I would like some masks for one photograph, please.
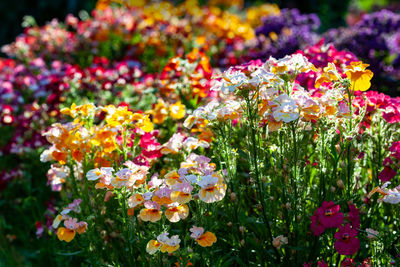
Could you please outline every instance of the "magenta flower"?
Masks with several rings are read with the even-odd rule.
[[[345,258],[341,263],[341,267],[354,267],[355,265],[355,263],[353,259],[349,258]]]
[[[349,210],[348,216],[347,218],[349,222],[350,222],[353,229],[359,229],[360,227],[359,208],[358,210],[354,204],[350,204],[348,205],[350,212]]]
[[[400,141],[396,141],[398,142],[393,142],[391,147],[389,149],[390,153],[391,151],[391,156],[396,158],[400,160]]]
[[[383,170],[379,173],[378,177],[382,182],[386,182],[391,180],[392,179],[396,176],[397,172],[390,167],[389,166],[385,166]]]
[[[325,228],[321,223],[320,219],[317,212],[316,211],[312,217],[311,215],[311,229],[312,233],[316,236],[320,236],[325,230]]]
[[[324,201],[321,208],[320,206],[317,211],[319,217],[322,224],[325,228],[333,228],[338,227],[342,224],[344,217],[343,215],[340,211],[339,213],[340,207],[339,205],[335,205],[333,201],[328,202]]]
[[[320,261],[318,261],[318,267],[329,267],[327,263],[324,262],[324,260]]]
[[[337,252],[342,255],[351,255],[355,254],[358,250],[360,246],[360,242],[358,238],[356,238],[357,234],[357,230],[351,228],[350,224],[346,224],[345,226],[340,226],[339,229],[335,234],[336,241],[334,246]]]

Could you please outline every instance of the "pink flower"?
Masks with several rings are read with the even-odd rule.
[[[322,224],[325,228],[333,228],[338,227],[342,224],[344,217],[343,215],[340,211],[339,213],[340,207],[339,205],[335,205],[333,201],[328,202],[324,201],[322,204],[322,207],[318,208],[317,212],[319,217]]]
[[[378,177],[382,182],[386,182],[389,181],[396,176],[397,172],[390,167],[389,166],[385,166],[383,170],[380,172]]]
[[[320,219],[317,212],[316,211],[312,217],[311,215],[311,230],[315,236],[319,236],[325,231],[325,227],[321,224]]]
[[[318,261],[318,267],[328,267],[328,264],[326,263],[322,260],[323,261]]]
[[[358,250],[360,246],[360,241],[356,238],[357,234],[357,230],[351,228],[350,224],[346,224],[345,226],[340,226],[338,231],[335,234],[336,241],[335,244],[335,248],[338,253],[342,255],[351,255],[355,254]]]

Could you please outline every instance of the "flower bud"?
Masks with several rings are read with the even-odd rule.
[[[237,197],[235,193],[233,191],[230,195],[231,201],[234,202],[237,200]]]
[[[244,226],[239,226],[239,231],[242,233],[244,233],[246,229]]]
[[[240,242],[242,247],[243,246],[245,245],[245,240],[242,239]]]
[[[339,189],[344,189],[344,184],[342,180],[340,179],[338,180],[336,181],[338,182],[336,182]]]
[[[233,223],[232,225],[232,222],[228,222],[227,225],[228,227],[232,227]]]
[[[331,192],[335,192],[336,190],[337,189],[333,186],[331,186],[330,189]]]

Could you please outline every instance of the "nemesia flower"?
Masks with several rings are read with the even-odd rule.
[[[358,250],[360,246],[360,242],[358,238],[356,238],[357,234],[357,230],[351,228],[350,224],[346,224],[345,226],[339,226],[339,230],[335,233],[336,242],[335,243],[335,248],[338,253],[342,255],[351,255],[355,254]]]
[[[150,254],[151,255],[155,254],[160,248],[162,244],[163,243],[161,243],[156,240],[150,240],[147,244],[146,248],[146,252]]]
[[[166,217],[169,221],[174,223],[179,221],[182,219],[186,219],[189,213],[189,209],[187,205],[186,204],[172,203],[167,206],[167,210],[165,211],[165,215]]]
[[[289,244],[288,243],[288,239],[282,235],[278,236],[274,238],[272,243],[274,247],[278,248],[278,249],[283,245]]]
[[[173,202],[177,202],[180,204],[184,204],[190,202],[190,201],[192,198],[191,193],[193,189],[193,187],[190,183],[190,180],[189,182],[177,183],[173,188],[174,192],[173,190],[171,194],[171,199]]]
[[[199,140],[196,138],[192,137],[187,137],[183,143],[183,147],[185,150],[190,151],[194,150],[199,147],[206,148],[207,148],[210,146],[209,143],[203,140]]]
[[[351,62],[349,66],[347,66],[347,70],[345,73],[350,80],[351,82],[351,90],[356,91],[364,91],[368,90],[371,85],[370,80],[372,79],[373,75],[373,74],[370,70],[366,70],[366,68],[370,65],[368,64],[364,64],[361,62]]]
[[[87,223],[83,221],[77,222],[77,218],[73,218],[68,215],[71,211],[78,213],[80,213],[80,205],[81,201],[82,200],[78,199],[73,202],[58,215],[57,215],[52,224],[53,230],[58,228],[57,233],[57,238],[61,241],[71,242],[75,238],[76,232],[79,234],[86,232],[87,227]],[[59,224],[64,220],[64,227],[59,227]]]
[[[172,203],[171,197],[172,189],[169,187],[164,185],[155,190],[153,194],[152,200],[156,202],[160,205],[167,205]]]
[[[191,227],[193,228],[190,228],[191,235],[190,236],[194,239],[195,239],[198,244],[203,247],[208,247],[213,245],[217,240],[216,236],[211,232],[208,231],[204,233],[204,228],[195,226]]]
[[[170,238],[168,233],[167,232],[163,232],[163,233],[158,236],[157,235],[157,240],[150,240],[148,243],[146,247],[146,251],[151,255],[155,253],[159,250],[164,253],[165,252],[172,253],[176,251],[180,247],[179,245],[180,241],[179,236],[175,235]]]
[[[347,219],[351,224],[352,228],[357,230],[358,229],[360,228],[360,220],[359,215],[360,211],[356,207],[354,204],[349,204],[348,207],[349,207],[349,211]]]
[[[215,173],[212,175],[203,176],[197,183],[201,188],[199,192],[199,198],[203,201],[207,203],[211,203],[219,201],[223,199],[225,195],[226,189],[226,185],[223,181],[222,177]]]
[[[185,135],[181,133],[175,133],[169,140],[168,142],[164,144],[161,150],[161,153],[164,154],[171,154],[169,153],[175,154],[179,152],[179,151],[182,146],[183,140],[185,139]]]
[[[390,167],[389,166],[385,166],[383,170],[379,173],[378,178],[383,182],[387,182],[391,180],[396,176],[397,172]]]
[[[62,184],[66,182],[65,178],[69,175],[69,168],[66,167],[61,165],[57,166],[56,164],[52,164],[50,169],[48,170],[47,174],[48,182],[51,186],[52,191],[61,191],[62,187]]]
[[[178,120],[183,118],[186,114],[185,106],[180,103],[182,102],[179,101],[174,104],[170,105],[169,108],[171,118]]]
[[[90,181],[94,181],[99,179],[100,177],[105,176],[112,176],[112,171],[113,173],[114,169],[110,167],[101,167],[103,168],[98,168],[90,170],[86,173],[86,178]]]
[[[342,224],[344,217],[343,215],[340,211],[339,213],[340,207],[339,205],[335,205],[333,201],[328,202],[324,201],[323,200],[322,206],[318,208],[317,213],[318,211],[318,216],[320,220],[322,225],[326,228],[334,228],[338,227]]]
[[[145,208],[140,210],[140,214],[138,216],[141,220],[146,221],[156,222],[160,220],[161,219],[162,211],[160,210],[160,206],[157,202],[146,201],[144,204]]]
[[[138,193],[137,193],[133,195],[128,198],[128,205],[130,208],[134,208],[139,205],[143,203],[144,203],[144,198]]]
[[[283,94],[278,97],[274,100],[278,103],[278,107],[275,108],[273,112],[273,116],[276,121],[283,121],[286,123],[288,123],[295,120],[299,118],[300,113],[299,112],[298,107],[295,101],[287,96],[286,94]]]
[[[381,201],[392,204],[396,204],[400,203],[400,188],[386,189],[389,184],[391,184],[390,182],[386,182],[382,187],[376,187],[368,194],[368,198],[370,198],[373,194],[377,192],[383,196],[379,201]]]

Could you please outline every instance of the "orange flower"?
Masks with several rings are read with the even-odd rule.
[[[64,241],[69,242],[73,240],[76,234],[75,230],[69,229],[64,227],[60,227],[57,232],[57,236],[60,241]]]
[[[141,220],[146,221],[156,222],[160,220],[161,219],[162,211],[160,210],[160,206],[157,202],[153,202],[149,201],[144,203],[145,207],[145,208],[140,210],[140,214],[138,215]]]
[[[200,246],[204,247],[208,247],[213,245],[217,240],[216,235],[211,232],[208,231],[196,239],[196,241]]]

